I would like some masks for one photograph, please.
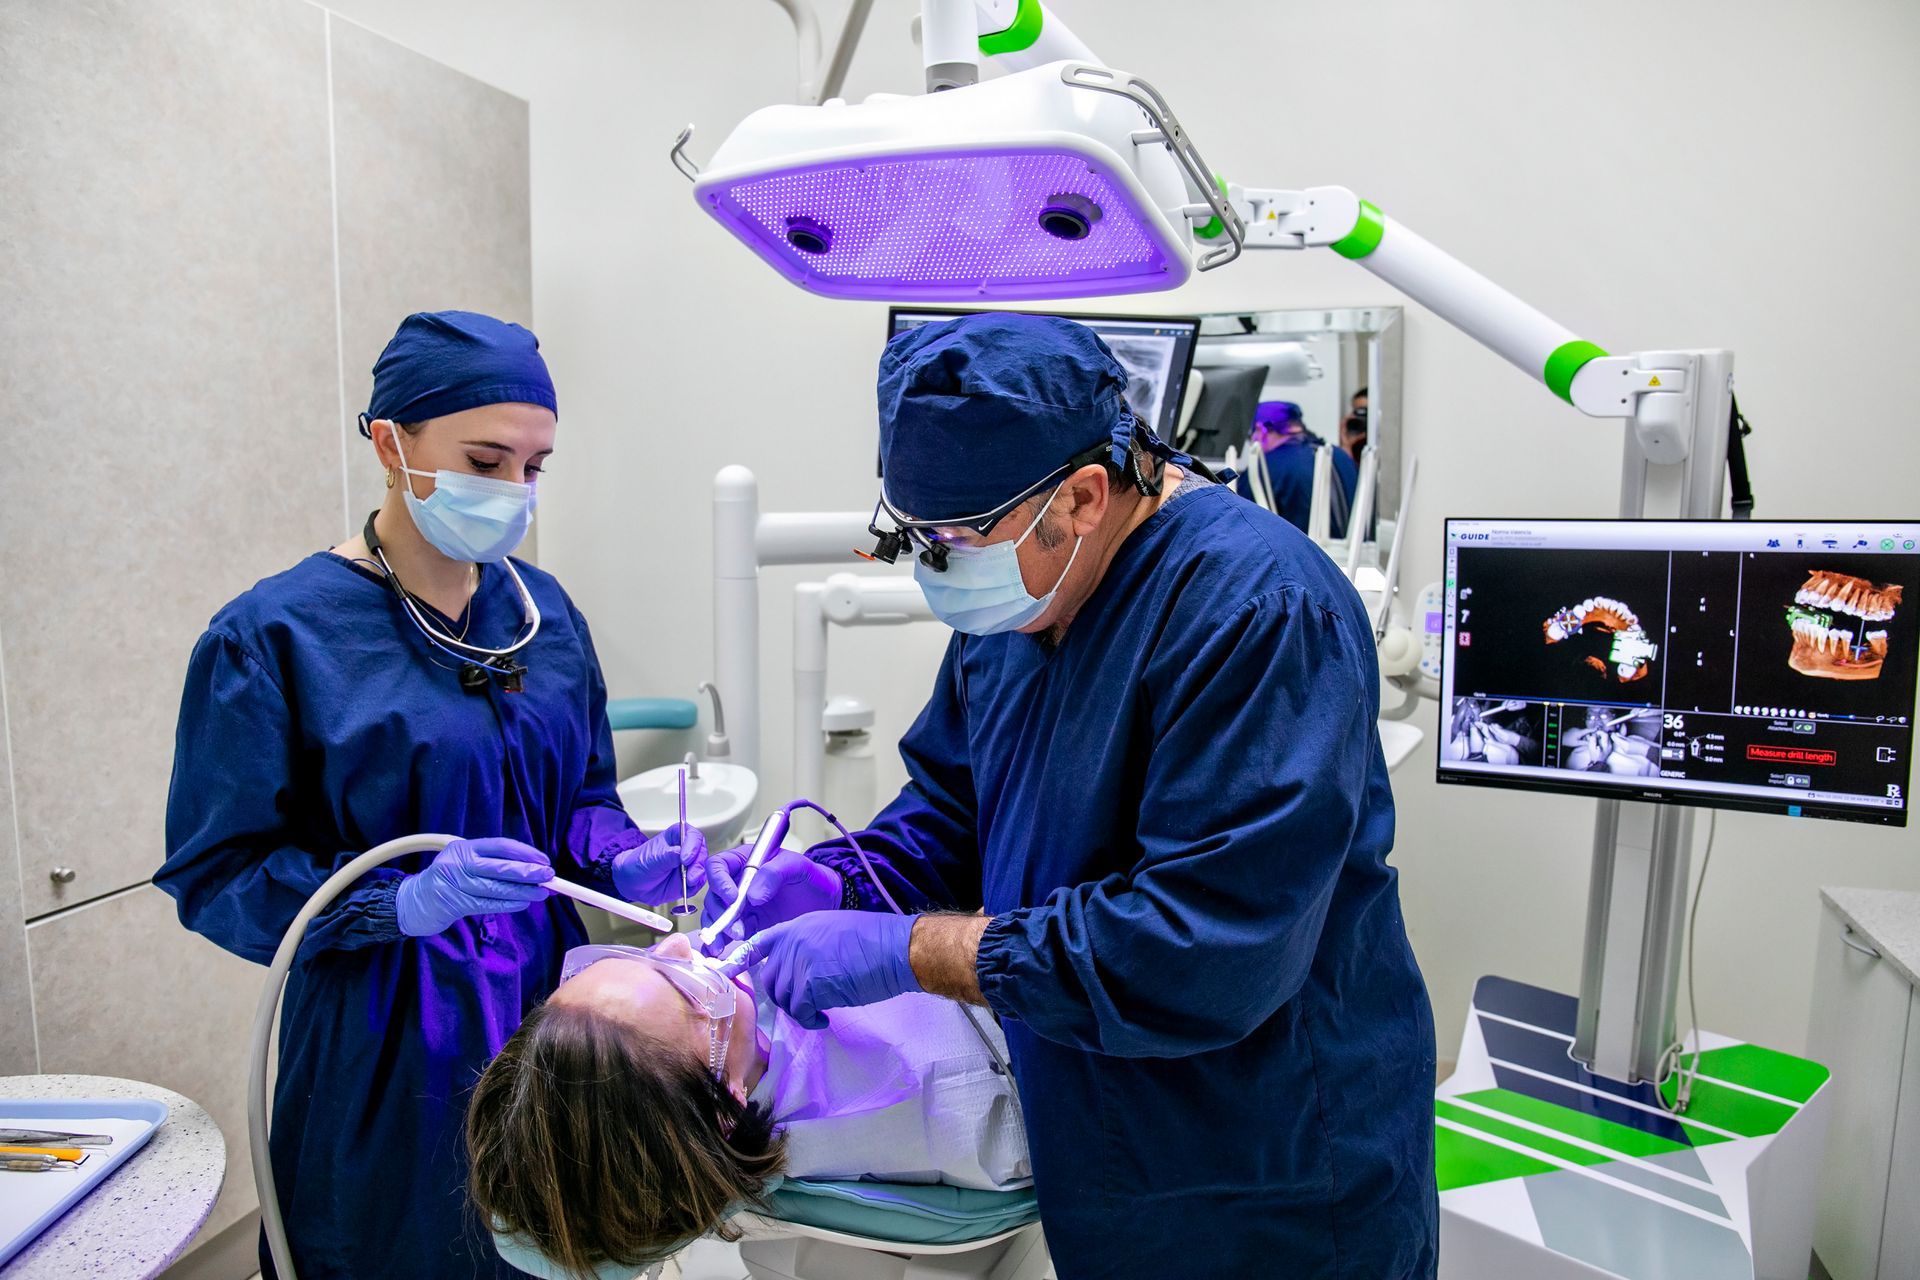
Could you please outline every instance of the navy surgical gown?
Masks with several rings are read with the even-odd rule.
[[[176,899],[182,922],[229,951],[265,964],[297,911],[332,870],[383,841],[420,832],[516,838],[548,853],[561,873],[609,889],[608,859],[642,839],[619,805],[602,675],[584,621],[551,575],[515,562],[543,617],[537,638],[518,657],[528,669],[523,693],[463,691],[450,660],[431,651],[378,574],[324,551],[259,584],[218,612],[194,651],[185,684],[167,819],[168,857],[154,881]],[[401,877],[431,859],[419,854],[375,870],[316,919],[285,991],[272,1122],[272,1160],[297,1266],[303,1278],[518,1276],[499,1261],[466,1198],[462,1128],[467,1090],[529,1010],[556,986],[563,951],[586,940],[574,906],[554,895],[519,913],[462,918],[437,936],[407,937],[395,925],[394,892]],[[522,627],[519,598],[502,566],[484,566],[470,609],[468,640],[495,648],[511,642]]]
[[[1056,649],[1025,635],[953,636],[930,701],[901,744],[910,781],[861,839],[904,909],[982,908],[991,915],[976,969],[987,1001],[1003,1022],[1025,1110],[1042,1221],[1061,1280],[1101,1277],[1431,1277],[1436,1264],[1437,1201],[1433,1162],[1434,1033],[1428,998],[1405,932],[1392,868],[1393,804],[1378,734],[1376,646],[1359,598],[1330,560],[1289,524],[1216,485],[1180,492],[1129,537]],[[854,858],[836,841],[815,850],[882,909]]]

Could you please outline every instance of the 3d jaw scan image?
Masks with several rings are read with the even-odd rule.
[[[1484,698],[1650,705],[1660,701],[1668,658],[1666,610],[1669,586],[1668,555],[1660,552],[1550,548],[1468,548],[1458,549],[1453,694]]]
[[[1794,595],[1794,603],[1786,609],[1786,618],[1794,639],[1787,664],[1798,673],[1817,678],[1849,681],[1878,680],[1888,652],[1888,623],[1897,615],[1904,589],[1896,584],[1876,584],[1865,578],[1816,568]]]
[[[1603,596],[1594,596],[1556,611],[1541,624],[1546,644],[1558,644],[1591,629],[1608,638],[1605,656],[1590,653],[1583,656],[1582,662],[1605,678],[1623,683],[1630,683],[1646,678],[1658,651],[1632,608],[1620,601]]]
[[[1918,673],[1911,658],[1919,641],[1920,615],[1913,603],[1920,588],[1920,557],[1876,555],[1834,550],[1805,555],[1748,555],[1743,561],[1738,628],[1740,657],[1734,703],[1791,708],[1809,715],[1881,721],[1912,714]]]

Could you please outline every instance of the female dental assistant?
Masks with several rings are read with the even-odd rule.
[[[294,1256],[302,1279],[403,1274],[414,1277],[512,1276],[464,1199],[463,1103],[480,1070],[558,980],[563,952],[587,940],[573,904],[541,887],[556,872],[642,902],[677,897],[682,856],[696,880],[705,850],[697,832],[643,836],[619,805],[603,679],[585,621],[552,576],[506,557],[524,537],[556,431],[556,397],[533,333],[481,314],[443,312],[408,316],[375,365],[373,398],[361,422],[387,472],[388,495],[361,535],[261,582],[219,611],[193,652],[183,695],[167,818],[167,857],[154,882],[176,899],[182,922],[235,954],[266,963],[304,900],[337,868],[374,845],[418,831],[461,836],[439,854],[403,859],[372,872],[315,920],[285,991],[271,1154]]]

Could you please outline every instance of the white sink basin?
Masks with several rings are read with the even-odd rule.
[[[689,776],[687,787],[687,821],[701,831],[711,849],[724,849],[738,843],[749,810],[757,796],[757,776],[748,768],[723,762],[700,762],[696,776]],[[624,808],[637,825],[651,836],[679,821],[679,779],[683,765],[654,768],[619,783],[617,791]]]

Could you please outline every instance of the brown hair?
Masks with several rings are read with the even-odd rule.
[[[481,1076],[469,1105],[466,1133],[471,1165],[469,1188],[473,1203],[492,1230],[518,1238],[575,1275],[591,1276],[597,1263],[646,1266],[709,1231],[736,1240],[724,1214],[736,1205],[761,1206],[766,1182],[784,1169],[785,1145],[764,1105],[744,1106],[690,1054],[672,1052],[620,1022],[587,1008],[549,1002],[534,1009]]]

